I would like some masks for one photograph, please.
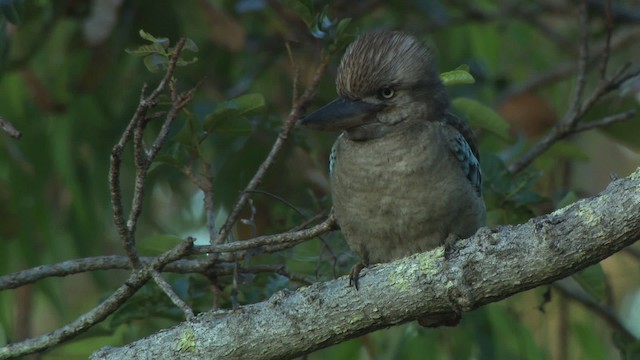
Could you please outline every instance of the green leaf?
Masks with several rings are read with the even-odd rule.
[[[448,86],[464,84],[471,84],[475,83],[475,79],[473,77],[469,72],[469,65],[463,64],[457,68],[451,71],[440,74],[440,76],[445,86]]]
[[[246,117],[261,112],[264,108],[265,104],[264,97],[259,94],[247,94],[231,100],[226,101],[218,105],[216,109],[204,119],[204,129],[210,133],[241,133],[251,131],[251,125],[249,121]]]
[[[162,55],[166,57],[168,56],[165,48],[160,45],[154,43],[150,45],[143,45],[134,50],[126,49],[126,52],[132,55],[141,57],[150,55],[154,54],[158,54]]]
[[[467,98],[455,98],[452,103],[456,110],[465,116],[471,125],[482,128],[504,139],[509,140],[508,129],[509,129],[509,125],[499,114],[489,107],[482,104],[475,100]]]
[[[346,18],[339,21],[337,26],[336,29],[336,38],[339,39],[340,35],[344,32],[350,23],[351,22],[351,18]]]
[[[140,28],[139,33],[140,37],[151,42],[155,42],[156,40],[156,38],[150,34],[141,29]]]
[[[189,38],[187,38],[183,49],[186,50],[188,50],[194,52],[198,52],[199,50],[199,49],[195,42]]]
[[[190,60],[185,60],[181,57],[177,59],[176,65],[179,66],[186,66],[194,63],[198,61],[198,60],[197,56]]]
[[[167,57],[157,54],[153,54],[145,57],[144,59],[144,63],[147,68],[150,72],[155,73],[163,71],[167,66],[169,61]]]
[[[600,264],[595,264],[573,275],[572,278],[589,294],[598,301],[602,303],[606,301],[606,293],[607,281],[606,276]]]
[[[155,44],[160,45],[161,47],[165,49],[169,47],[170,42],[168,38],[164,37],[165,38],[157,38],[141,29],[140,28],[139,33],[140,37]]]

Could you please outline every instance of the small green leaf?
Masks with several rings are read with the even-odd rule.
[[[336,29],[336,38],[338,39],[340,36],[346,29],[350,23],[351,22],[351,18],[346,18],[339,21],[337,26]]]
[[[497,113],[492,109],[475,100],[467,98],[455,98],[452,102],[457,111],[465,116],[471,125],[479,127],[491,132],[504,139],[509,140],[508,130],[510,125]]]
[[[184,59],[180,57],[177,61],[176,64],[178,66],[186,66],[194,63],[198,61],[198,60],[197,56],[190,60],[184,60]]]
[[[169,47],[170,43],[169,39],[167,38],[157,38],[155,42],[153,43],[159,45],[166,49]]]
[[[165,37],[161,38],[157,38],[141,29],[139,32],[140,37],[144,39],[160,46],[165,49],[169,48],[170,43],[169,39]]]
[[[595,264],[573,275],[572,278],[589,294],[598,301],[602,303],[606,302],[606,293],[607,281],[606,276],[600,264]]]
[[[150,34],[141,29],[140,28],[139,33],[140,37],[146,40],[154,43],[156,42],[156,38]]]
[[[188,50],[194,52],[198,52],[199,50],[199,49],[195,42],[189,38],[187,38],[184,46],[184,50]]]
[[[467,64],[462,64],[457,68],[451,71],[440,74],[440,76],[445,86],[448,86],[464,84],[471,84],[475,83],[475,79],[473,77],[469,72],[469,68]]]
[[[143,62],[149,71],[155,73],[163,71],[167,66],[169,61],[167,57],[157,54],[153,54],[145,57]]]
[[[127,49],[125,50],[126,52],[135,56],[139,56],[141,57],[153,54],[158,54],[162,55],[166,57],[168,55],[167,54],[164,48],[160,45],[153,43],[155,44],[147,45],[143,45],[134,50]]]

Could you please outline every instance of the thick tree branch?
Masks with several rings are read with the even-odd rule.
[[[629,177],[615,181],[601,194],[516,226],[501,226],[491,229],[483,228],[476,235],[455,245],[448,259],[444,258],[442,248],[371,268],[363,273],[359,292],[349,286],[346,278],[312,285],[294,292],[282,291],[275,294],[268,301],[243,307],[235,311],[211,311],[173,328],[165,330],[120,348],[105,348],[93,354],[92,359],[189,358],[263,359],[290,358],[302,355],[378,329],[410,321],[424,315],[468,311],[528,289],[566,277],[617,252],[640,238],[640,168]]]

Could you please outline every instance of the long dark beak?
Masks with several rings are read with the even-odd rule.
[[[368,121],[368,115],[382,108],[382,104],[373,104],[356,100],[351,100],[345,97],[339,97],[331,102],[300,120],[299,124],[313,129],[320,130],[332,131],[348,129],[354,127],[364,124]]]

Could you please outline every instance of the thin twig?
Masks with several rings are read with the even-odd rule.
[[[574,132],[576,133],[597,128],[608,126],[615,123],[627,120],[635,116],[636,112],[635,110],[630,110],[623,113],[608,116],[598,120],[585,123],[580,123],[574,128]]]
[[[186,320],[189,321],[194,317],[194,313],[187,303],[182,300],[173,290],[170,285],[162,276],[159,272],[154,270],[152,272],[152,276],[155,282],[171,300],[176,306],[182,310],[185,315]]]
[[[195,91],[195,88],[178,96],[178,98],[166,115],[165,120],[159,133],[149,151],[144,151],[141,134],[144,129],[142,124],[134,130],[134,147],[136,155],[136,173],[134,183],[134,193],[132,197],[132,202],[131,209],[127,223],[127,235],[125,243],[125,249],[133,262],[134,268],[139,268],[141,264],[138,259],[137,250],[135,246],[135,233],[138,220],[142,212],[143,204],[144,200],[145,186],[149,168],[151,164],[160,150],[169,133],[169,129],[176,119],[179,111],[190,102]]]
[[[49,277],[63,277],[92,271],[109,270],[133,270],[127,256],[111,256],[101,256],[76,259],[48,265],[42,265],[32,268],[0,276],[0,291],[19,287],[30,284]],[[217,271],[217,265],[212,269],[209,263],[209,259],[196,259],[194,260],[180,260],[167,264],[162,270],[166,272],[185,273],[203,273],[209,271]],[[276,248],[272,242],[273,236],[262,237],[262,242],[251,242],[256,248],[260,248],[266,253],[271,253],[292,247],[303,241],[312,239],[312,236],[307,237],[308,233],[299,233],[307,239],[294,239],[289,242],[278,243]],[[240,255],[236,255],[232,252],[219,256],[219,261],[234,262],[241,256],[243,251],[249,251],[254,248],[249,248],[237,250]],[[293,228],[289,233],[297,231],[325,216],[321,213]],[[139,257],[143,264],[148,265],[154,261],[156,257]],[[320,224],[327,231],[333,229]]]
[[[109,183],[112,208],[115,223],[119,236],[124,243],[132,265],[136,265],[137,253],[137,249],[133,246],[129,246],[129,234],[128,227],[125,221],[122,200],[122,196],[120,184],[120,169],[124,147],[130,140],[133,135],[135,126],[147,111],[147,107],[145,99],[145,94],[148,86],[144,84],[141,90],[139,105],[131,120],[123,133],[117,144],[113,147],[111,155],[109,173]]]
[[[163,266],[170,262],[183,257],[188,254],[193,245],[193,239],[189,238],[161,256],[155,259],[153,263],[148,266],[133,272],[125,282],[111,295],[99,305],[72,322],[49,333],[17,343],[8,344],[0,348],[0,359],[4,359],[12,357],[16,357],[40,351],[74,337],[84,332],[96,324],[100,322],[115,311],[151,278],[152,272],[161,270]]]
[[[130,259],[133,268],[141,268],[141,264],[135,243],[135,229],[141,209],[144,189],[144,176],[141,172],[142,167],[148,167],[147,161],[143,165],[141,139],[140,132],[148,110],[155,106],[160,95],[165,89],[173,76],[181,50],[184,46],[186,40],[183,36],[175,46],[175,51],[171,58],[165,75],[155,89],[149,96],[145,97],[147,86],[144,85],[141,92],[139,105],[117,144],[112,149],[109,173],[109,181],[114,221],[126,252]],[[120,169],[124,147],[130,141],[132,136],[140,137],[136,141],[136,160],[137,168],[134,194],[129,219],[125,223],[120,184]],[[167,119],[171,116],[176,114],[167,114]],[[162,133],[158,137],[162,137]]]
[[[3,130],[12,137],[16,139],[20,139],[22,135],[20,131],[15,128],[10,122],[6,120],[2,117],[0,117],[0,127]]]
[[[320,80],[326,69],[329,60],[325,57],[318,67],[310,86],[306,90],[303,95],[296,100],[288,116],[284,121],[280,132],[269,153],[241,194],[239,198],[221,229],[219,234],[215,241],[215,244],[222,244],[228,236],[232,227],[236,222],[241,211],[244,207],[250,195],[250,191],[255,190],[262,180],[268,170],[274,162],[276,157],[286,141],[300,115],[299,113],[307,104],[312,98]]]
[[[579,21],[581,32],[580,47],[578,63],[578,67],[577,82],[572,99],[570,103],[570,107],[565,116],[560,122],[564,126],[569,127],[573,125],[578,119],[576,115],[579,113],[582,107],[582,97],[585,89],[587,73],[587,64],[589,60],[589,29],[587,9],[587,5],[585,0],[583,0],[579,8]]]
[[[578,132],[602,126],[627,119],[633,116],[634,112],[630,111],[621,114],[610,116],[600,120],[583,124],[577,124],[591,107],[606,94],[618,88],[627,80],[639,74],[640,68],[627,73],[629,63],[619,68],[611,78],[601,80],[595,90],[583,101],[583,97],[586,80],[587,65],[589,61],[588,50],[588,20],[586,10],[586,4],[583,0],[580,10],[580,21],[582,29],[582,41],[580,53],[578,78],[576,88],[573,95],[570,106],[560,122],[555,126],[539,141],[535,144],[519,159],[509,166],[509,171],[514,174],[521,171],[559,140]],[[608,60],[608,54],[604,54],[604,61]],[[605,50],[610,48],[605,45]]]
[[[325,221],[317,225],[307,229],[291,232],[265,236],[261,236],[248,240],[223,244],[219,244],[200,246],[193,249],[193,254],[218,253],[233,252],[258,248],[263,246],[278,245],[285,243],[289,244],[299,243],[303,241],[317,236],[335,228],[335,218],[332,213]]]
[[[605,47],[602,53],[603,54],[603,58],[600,70],[600,79],[603,80],[606,78],[606,73],[610,54],[611,40],[613,31],[613,27],[612,8],[611,0],[605,0],[604,8],[605,12],[605,23],[607,32],[606,37],[605,43]]]
[[[534,75],[530,77],[530,79],[519,84],[515,84],[504,92],[501,96],[503,98],[527,92],[534,92],[541,89],[546,86],[564,80],[571,75],[575,73],[576,61],[569,61],[561,64]],[[618,32],[612,39],[609,48],[609,52],[621,48],[626,47],[637,42],[640,37],[640,31],[637,29],[625,29]],[[604,52],[607,46],[605,42],[595,47],[594,53],[601,53],[604,57]],[[587,67],[590,69],[598,63],[598,57],[591,57],[588,62]]]

